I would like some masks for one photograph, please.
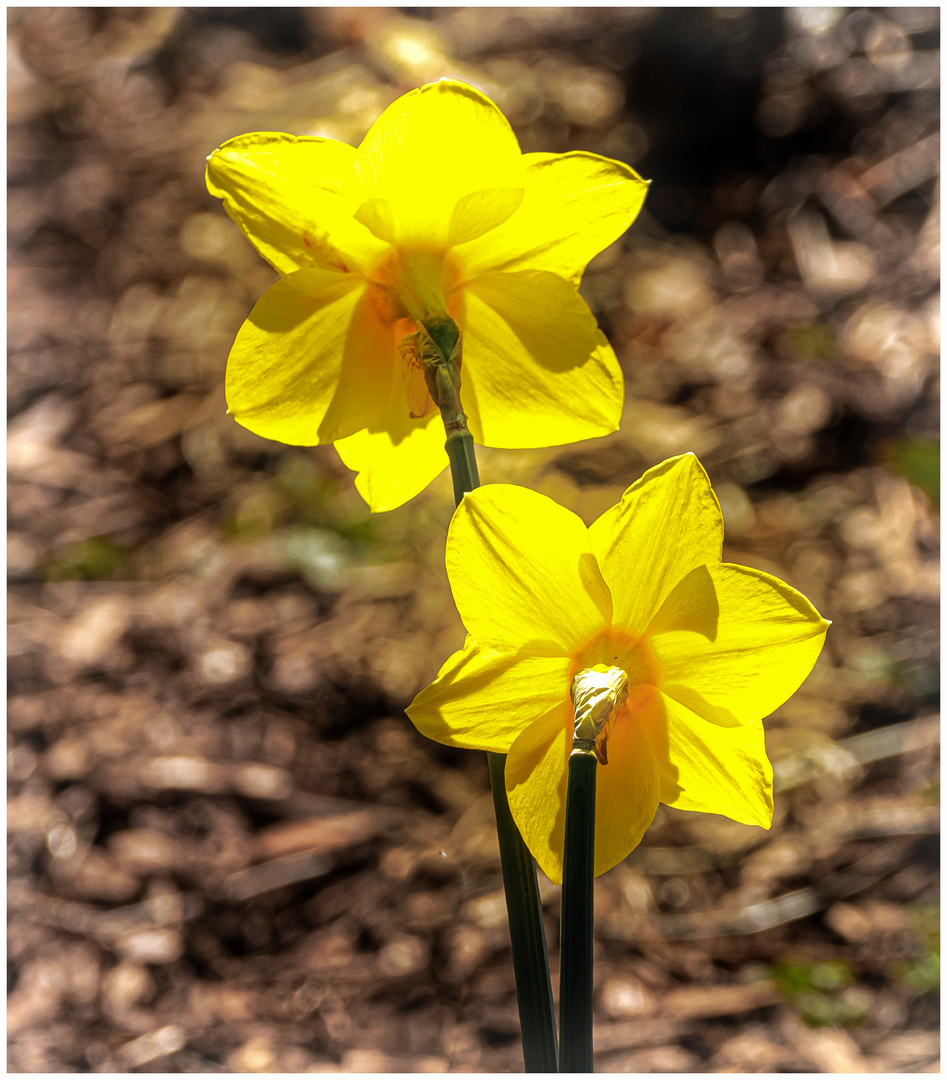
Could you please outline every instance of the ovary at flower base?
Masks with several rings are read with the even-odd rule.
[[[422,733],[445,744],[508,753],[505,777],[511,812],[529,848],[552,882],[561,882],[566,787],[574,724],[573,685],[578,672],[597,671],[620,688],[614,710],[597,736],[595,874],[602,874],[638,845],[660,802],[768,828],[772,820],[772,769],[764,747],[762,719],[790,697],[810,672],[822,648],[828,624],[803,595],[768,573],[722,562],[723,519],[707,475],[694,455],[684,454],[652,468],[626,491],[621,501],[588,527],[575,515],[541,494],[510,485],[490,485],[466,494],[450,525],[446,564],[456,604],[469,635],[464,649],[448,659],[434,681],[416,697],[407,714]]]
[[[229,410],[239,423],[265,437],[296,445],[335,443],[344,462],[359,474],[355,484],[374,510],[394,509],[421,490],[447,465],[442,427],[410,348],[400,348],[427,315],[447,311],[461,329],[463,348],[462,403],[476,442],[508,449],[556,445],[610,433],[619,424],[624,388],[617,360],[577,288],[589,260],[625,232],[640,210],[648,185],[627,165],[586,152],[522,154],[509,123],[492,101],[470,85],[445,79],[408,93],[387,108],[357,149],[332,139],[257,132],[231,139],[208,157],[207,185],[258,251],[282,276],[260,299],[239,332],[229,358],[226,387]]]

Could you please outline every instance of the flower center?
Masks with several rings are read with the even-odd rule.
[[[609,627],[600,631],[572,652],[569,676],[576,716],[576,738],[595,738],[594,749],[600,763],[607,764],[607,743],[615,723],[630,721],[636,708],[649,693],[648,688],[657,685],[659,674],[658,664],[647,638],[613,627]],[[595,724],[594,736],[584,729],[579,733],[580,710]]]
[[[413,418],[423,418],[436,408],[427,387],[416,335],[420,323],[433,313],[447,311],[457,320],[459,312],[451,296],[462,276],[459,260],[449,252],[430,246],[404,244],[389,249],[376,263],[369,274],[372,302],[376,317],[385,325],[394,327],[398,346],[399,365],[405,389],[409,414]]]

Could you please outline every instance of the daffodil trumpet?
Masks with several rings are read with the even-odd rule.
[[[323,136],[254,131],[226,141],[207,160],[207,186],[278,276],[238,332],[226,368],[227,407],[236,422],[266,438],[294,445],[335,445],[345,465],[357,473],[355,486],[375,512],[395,509],[424,489],[447,465],[435,403],[412,353],[412,340],[435,312],[447,312],[464,337],[464,402],[468,426],[478,444],[511,449],[564,444],[616,431],[622,411],[623,379],[617,359],[578,289],[588,262],[625,232],[642,206],[649,185],[624,163],[582,151],[524,154],[499,106],[472,85],[443,79],[402,95],[377,119],[358,147]]]
[[[562,882],[564,810],[569,756],[573,748],[575,710],[571,694],[576,674],[599,665],[621,669],[627,677],[627,698],[595,738],[606,764],[597,762],[595,874],[600,875],[625,858],[640,843],[660,804],[721,815],[769,829],[773,813],[772,767],[766,754],[762,721],[796,691],[818,658],[829,625],[800,593],[772,575],[722,560],[723,516],[707,475],[694,454],[683,454],[651,469],[590,526],[540,493],[511,485],[486,485],[465,496],[451,521],[446,548],[447,577],[468,636],[464,648],[446,660],[434,682],[416,697],[407,714],[423,734],[446,744],[507,753],[505,782],[513,816],[536,860],[553,883]]]

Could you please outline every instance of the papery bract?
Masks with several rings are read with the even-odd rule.
[[[688,453],[652,468],[591,526],[543,495],[511,485],[490,485],[466,494],[452,521],[447,542],[447,568],[455,601],[469,635],[464,649],[447,660],[434,682],[416,697],[407,714],[422,733],[444,743],[508,754],[505,776],[511,810],[526,843],[551,881],[561,882],[565,798],[574,714],[570,693],[576,672],[600,665],[627,674],[627,698],[600,738],[607,743],[607,765],[597,764],[595,874],[601,874],[629,854],[652,822],[658,803],[724,815],[739,822],[768,827],[772,819],[772,769],[764,748],[762,720],[797,690],[819,656],[828,624],[803,595],[768,573],[722,562],[723,519],[706,474],[696,457]]]
[[[398,348],[431,312],[447,311],[460,327],[463,340],[463,406],[476,441],[508,449],[557,445],[609,433],[618,427],[623,397],[622,376],[614,354],[577,289],[588,260],[619,237],[637,216],[648,186],[629,166],[589,153],[523,154],[504,115],[483,93],[463,83],[446,80],[410,92],[389,105],[357,149],[332,139],[257,132],[231,139],[208,157],[207,186],[281,278],[262,297],[239,332],[227,363],[228,409],[239,423],[262,436],[298,446],[334,442],[344,462],[359,473],[355,483],[374,511],[395,508],[425,487],[447,465],[443,427],[410,350]]]

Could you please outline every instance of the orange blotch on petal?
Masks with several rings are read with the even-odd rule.
[[[368,284],[367,295],[374,316],[383,326],[392,327],[397,323],[409,324],[411,329],[404,332],[409,333],[417,328],[415,323],[410,318],[407,311],[399,301],[397,295],[387,286],[372,280]]]
[[[329,241],[328,236],[325,232],[315,233],[309,230],[304,230],[302,235],[303,245],[313,256],[315,265],[327,269],[335,270],[344,273],[349,273],[350,269],[339,250]]]

